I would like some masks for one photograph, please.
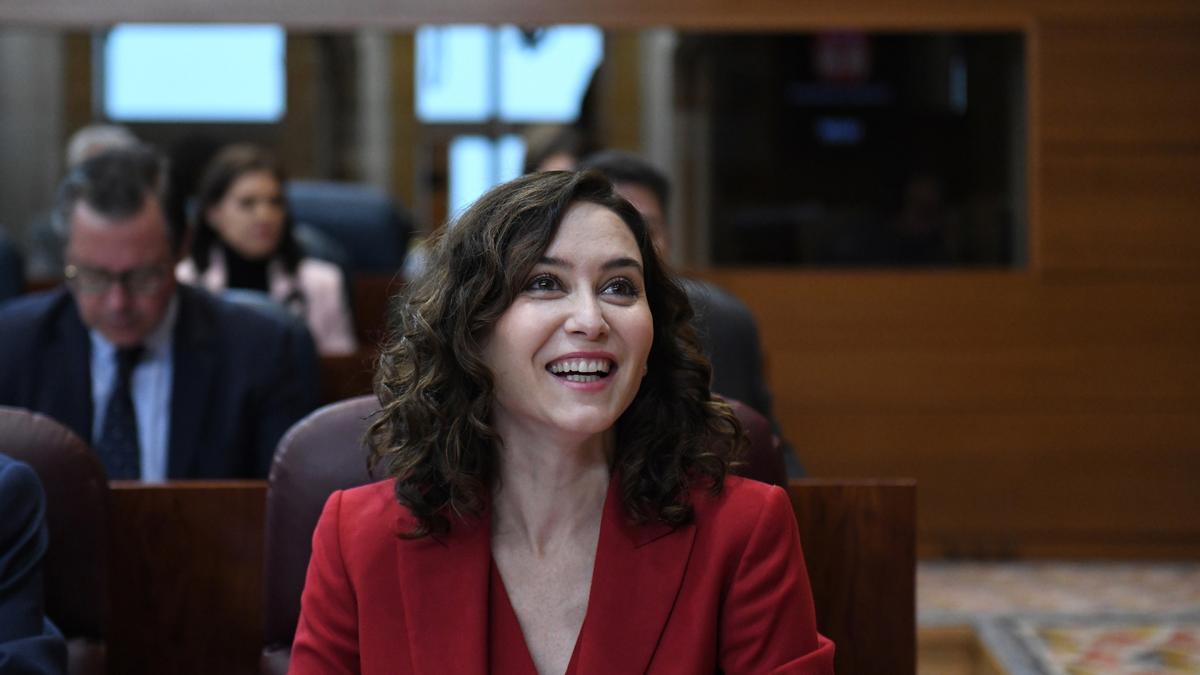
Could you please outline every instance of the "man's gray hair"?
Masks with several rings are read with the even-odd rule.
[[[143,207],[148,197],[156,197],[160,205],[164,204],[167,186],[167,164],[165,158],[150,146],[140,145],[108,150],[86,160],[69,171],[57,188],[53,217],[54,226],[65,242],[69,233],[70,219],[76,207],[81,201],[106,219],[121,219],[136,215]],[[179,236],[170,225],[165,225],[172,251],[176,252]]]
[[[69,139],[66,151],[66,164],[67,168],[73,168],[90,158],[112,149],[133,147],[139,144],[138,138],[127,128],[123,126],[110,124],[93,124],[78,129]]]

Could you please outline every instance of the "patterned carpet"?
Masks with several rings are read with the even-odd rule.
[[[1200,675],[1200,564],[1034,563],[938,563],[922,563],[918,570],[918,613],[920,625],[973,625],[985,646],[1012,675]]]

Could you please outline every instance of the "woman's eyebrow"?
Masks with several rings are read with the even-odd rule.
[[[602,269],[607,270],[622,268],[635,268],[640,274],[642,271],[642,266],[637,260],[629,257],[620,257],[609,260],[602,265]]]
[[[635,268],[640,274],[642,271],[642,265],[635,259],[625,256],[611,259],[602,264],[601,269],[606,271],[619,268]],[[568,261],[560,258],[543,256],[539,260],[539,264],[555,267],[573,269],[574,265]]]

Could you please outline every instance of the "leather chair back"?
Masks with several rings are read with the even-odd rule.
[[[734,467],[734,473],[754,480],[787,488],[788,478],[779,437],[773,433],[769,420],[751,407],[733,399],[725,398],[742,425],[750,444],[741,464]]]
[[[375,479],[367,470],[368,451],[363,441],[371,416],[378,411],[378,400],[373,395],[353,398],[326,406],[314,412],[291,428],[280,441],[269,476],[266,519],[265,582],[265,642],[260,664],[263,674],[286,674],[290,650],[300,611],[300,601],[311,551],[312,535],[325,502],[334,491],[368,483]],[[748,435],[750,447],[743,464],[735,468],[735,473],[786,487],[787,479],[778,439],[773,435],[766,417],[739,402],[727,399]]]
[[[105,672],[105,643],[108,606],[107,565],[107,530],[109,499],[107,477],[101,463],[89,446],[65,426],[46,416],[18,408],[0,407],[0,451],[31,466],[38,475],[46,495],[46,515],[49,543],[43,567],[46,613],[67,639],[70,674],[76,675],[100,675]]]
[[[263,673],[286,673],[291,644],[299,617],[301,594],[310,557],[312,535],[325,502],[334,491],[368,483],[374,480],[367,469],[368,450],[362,442],[371,416],[379,408],[375,396],[361,396],[325,406],[315,411],[292,427],[280,441],[268,479],[264,566],[265,574],[265,641],[261,664]]]
[[[295,220],[322,231],[344,248],[349,257],[350,273],[394,273],[401,268],[413,227],[411,215],[385,192],[364,184],[318,181],[292,180],[287,185],[287,199]]]

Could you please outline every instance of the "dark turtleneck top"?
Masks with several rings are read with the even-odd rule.
[[[259,260],[246,259],[223,241],[219,244],[226,262],[227,275],[226,286],[230,288],[250,289],[265,292],[269,291],[267,268],[270,257]]]

